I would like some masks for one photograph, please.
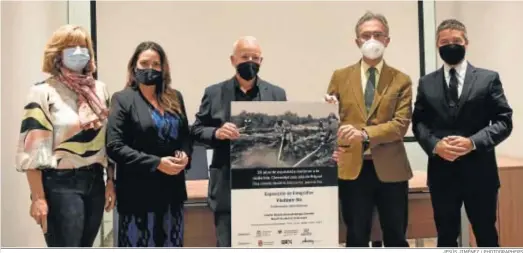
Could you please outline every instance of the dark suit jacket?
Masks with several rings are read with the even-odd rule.
[[[168,204],[179,204],[187,199],[185,180],[185,172],[172,176],[164,174],[157,169],[160,162],[161,157],[173,155],[176,150],[181,150],[190,156],[192,152],[192,146],[183,98],[180,92],[176,91],[183,112],[179,128],[178,141],[165,143],[159,139],[157,130],[149,110],[149,106],[140,91],[136,88],[128,87],[112,96],[110,115],[108,121],[106,143],[107,154],[116,164],[116,189],[118,212],[150,211],[165,207]]]
[[[462,184],[469,189],[490,187],[499,188],[499,179],[494,148],[509,136],[512,130],[512,110],[506,99],[498,73],[488,70],[474,67],[468,64],[462,91],[455,114],[451,114],[451,108],[446,98],[447,88],[443,68],[420,78],[413,116],[413,131],[420,145],[429,156],[428,169],[428,184],[432,187],[443,187],[458,174],[455,172],[459,170]],[[476,149],[453,162],[449,162],[432,153],[439,139],[450,135],[456,135],[468,137],[475,143]]]
[[[230,103],[235,100],[235,82],[233,78],[223,82],[209,86],[205,90],[198,113],[196,115],[195,121],[191,129],[191,134],[194,140],[210,146],[213,150],[213,156],[210,168],[210,173],[208,199],[210,207],[214,211],[230,211],[230,196],[231,192],[230,183],[230,142],[215,139],[215,131],[225,123],[230,120]],[[283,89],[258,78],[258,83],[261,101],[286,101],[286,94]]]

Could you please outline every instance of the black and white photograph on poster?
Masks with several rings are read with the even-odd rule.
[[[231,209],[232,247],[338,247],[338,205],[337,168],[332,156],[337,143],[338,115],[338,106],[323,102],[232,102],[231,107],[231,122],[237,126],[241,136],[231,142]]]
[[[335,162],[331,159],[336,143],[336,135],[338,127],[338,117],[334,106],[323,103],[285,102],[270,102],[259,104],[253,103],[237,102],[241,112],[236,112],[231,115],[231,122],[239,128],[240,138],[231,143],[231,168],[240,168],[281,167],[322,167],[335,166]]]

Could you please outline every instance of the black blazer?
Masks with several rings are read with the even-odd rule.
[[[232,78],[223,82],[209,86],[205,90],[198,113],[196,114],[195,121],[191,128],[191,134],[195,141],[208,145],[213,149],[213,156],[210,168],[210,177],[208,197],[209,205],[213,211],[230,211],[230,196],[231,192],[230,183],[230,142],[218,140],[214,137],[215,131],[225,123],[230,120],[231,113],[230,103],[235,100],[235,80]],[[258,78],[257,84],[259,88],[261,101],[287,101],[285,90]]]
[[[494,148],[509,136],[512,130],[512,110],[506,99],[498,73],[493,71],[477,68],[468,64],[462,91],[457,107],[450,107],[447,98],[447,86],[442,68],[421,78],[419,82],[412,121],[414,134],[420,145],[429,156],[428,167],[428,184],[432,187],[444,186],[452,179],[456,177],[456,171],[462,172],[459,177],[464,187],[472,188],[499,187],[499,181],[498,170]],[[477,149],[451,163],[432,153],[436,144],[440,139],[450,135],[456,135],[468,137],[475,143]]]
[[[176,150],[183,150],[189,157],[192,153],[192,146],[183,98],[180,92],[176,91],[182,110],[178,141],[165,143],[160,140],[149,109],[149,104],[137,88],[128,87],[112,96],[111,107],[107,129],[106,144],[107,154],[116,164],[116,184],[117,206],[119,212],[153,211],[164,207],[168,204],[180,204],[187,199],[185,180],[185,172],[174,176],[167,175],[157,170],[161,157],[173,155]],[[187,169],[191,166],[189,162]]]

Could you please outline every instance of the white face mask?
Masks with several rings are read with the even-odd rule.
[[[378,41],[373,38],[371,38],[363,43],[360,49],[363,55],[367,58],[373,60],[378,58],[382,56],[384,52],[385,48],[384,44],[379,41]]]
[[[86,66],[90,60],[90,57],[88,49],[84,47],[71,47],[63,50],[62,61],[65,67],[73,71],[77,72],[81,72]]]

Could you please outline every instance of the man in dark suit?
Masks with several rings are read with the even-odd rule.
[[[512,130],[512,110],[506,99],[498,73],[493,71],[474,67],[464,59],[468,41],[465,25],[456,20],[450,19],[442,22],[437,29],[437,44],[441,58],[445,62],[442,68],[421,78],[419,83],[413,118],[413,131],[420,145],[429,156],[428,167],[428,180],[438,237],[438,247],[458,247],[457,240],[460,233],[460,209],[463,202],[479,247],[498,247],[498,234],[495,226],[498,190],[500,185],[494,148],[509,136]]]
[[[230,58],[231,63],[236,70],[236,75],[231,79],[209,86],[204,93],[199,111],[192,127],[191,132],[196,141],[209,145],[213,150],[213,156],[210,168],[210,173],[208,199],[210,207],[214,213],[217,242],[217,247],[231,247],[231,212],[230,163],[230,141],[239,137],[238,128],[230,122],[230,106],[232,101],[286,101],[286,94],[284,90],[261,79],[257,75],[262,59],[260,47],[255,37],[241,37],[234,45],[233,53]]]

